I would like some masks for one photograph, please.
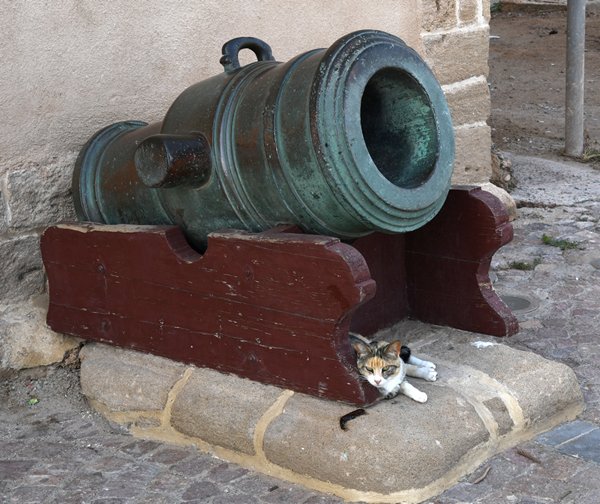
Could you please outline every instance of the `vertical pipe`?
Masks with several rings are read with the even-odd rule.
[[[586,0],[567,0],[567,47],[566,80],[565,121],[565,154],[574,157],[582,157],[584,147],[584,60],[585,38],[585,20]]]

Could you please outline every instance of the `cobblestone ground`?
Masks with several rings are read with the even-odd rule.
[[[521,323],[521,332],[503,342],[519,348],[531,350],[568,365],[576,371],[585,397],[586,409],[579,419],[492,458],[454,487],[429,503],[440,504],[471,503],[549,503],[600,504],[600,248],[600,201],[591,200],[569,206],[550,206],[546,208],[520,208],[520,218],[514,222],[515,240],[494,256],[492,275],[497,292],[522,303],[515,312]],[[2,377],[0,388],[0,503],[91,503],[95,504],[200,502],[209,504],[226,503],[335,503],[341,500],[243,469],[192,449],[134,439],[90,411],[80,393],[76,368],[67,366],[27,371]],[[581,172],[593,176],[595,172],[589,170]]]
[[[152,504],[196,503],[225,504],[250,504],[285,503],[328,504],[339,503],[340,499],[318,493],[259,474],[220,460],[191,448],[174,446],[134,438],[124,433],[88,409],[79,391],[77,369],[59,368],[20,373],[5,383],[1,394],[0,421],[0,503],[103,504],[137,503]]]

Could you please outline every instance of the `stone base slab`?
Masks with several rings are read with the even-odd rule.
[[[0,303],[0,369],[22,369],[48,365],[60,362],[65,358],[66,353],[77,348],[82,340],[77,338],[56,333],[47,326],[46,321],[48,298],[44,295],[39,295],[26,300],[8,304]]]
[[[191,445],[242,466],[323,492],[335,494],[349,501],[417,503],[441,493],[493,455],[575,417],[582,411],[583,399],[574,374],[567,366],[498,343],[499,339],[412,322],[404,322],[390,332],[400,332],[415,354],[438,363],[439,379],[433,384],[413,378],[409,381],[429,395],[428,403],[419,404],[404,396],[372,406],[368,413],[349,422],[347,431],[340,430],[338,418],[354,408],[345,404],[317,398],[206,369],[189,366],[166,359],[100,344],[88,344],[81,352],[81,375],[82,389],[92,405],[110,420],[126,426],[134,436],[183,445]]]

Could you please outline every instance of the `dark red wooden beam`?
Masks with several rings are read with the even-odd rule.
[[[488,273],[492,253],[512,238],[512,228],[498,199],[478,189],[452,189],[446,204],[434,221],[417,231],[406,235],[373,234],[347,245],[332,237],[302,234],[289,227],[258,233],[227,231],[210,234],[207,252],[202,256],[189,247],[181,231],[176,227],[76,224],[53,226],[42,235],[42,253],[48,276],[50,300],[48,323],[54,331],[151,353],[311,394],[356,404],[369,404],[379,396],[376,390],[358,378],[348,336],[349,327],[368,336],[409,316],[428,322],[501,336],[517,332],[517,321],[491,288]]]
[[[507,336],[518,332],[518,322],[510,310],[494,291],[489,276],[489,270],[492,256],[499,248],[512,240],[513,230],[504,207],[498,198],[480,188],[466,187],[455,187],[449,194],[442,211],[429,223],[416,231],[406,234],[406,262],[408,301],[410,316],[423,321],[496,336]]]
[[[354,248],[330,237],[274,232],[256,234],[234,231],[214,233],[210,236],[206,253],[202,256],[190,249],[178,227],[75,225],[50,227],[42,236],[42,252],[49,280],[50,300],[48,324],[55,331],[160,355],[200,366],[204,366],[315,395],[360,404],[371,402],[379,395],[375,389],[359,380],[355,372],[355,357],[347,339],[348,326],[354,309],[374,296],[375,288],[364,259]]]

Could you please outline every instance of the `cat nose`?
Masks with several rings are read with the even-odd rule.
[[[375,384],[378,384],[376,385],[380,384],[381,380],[382,379],[374,379]]]

